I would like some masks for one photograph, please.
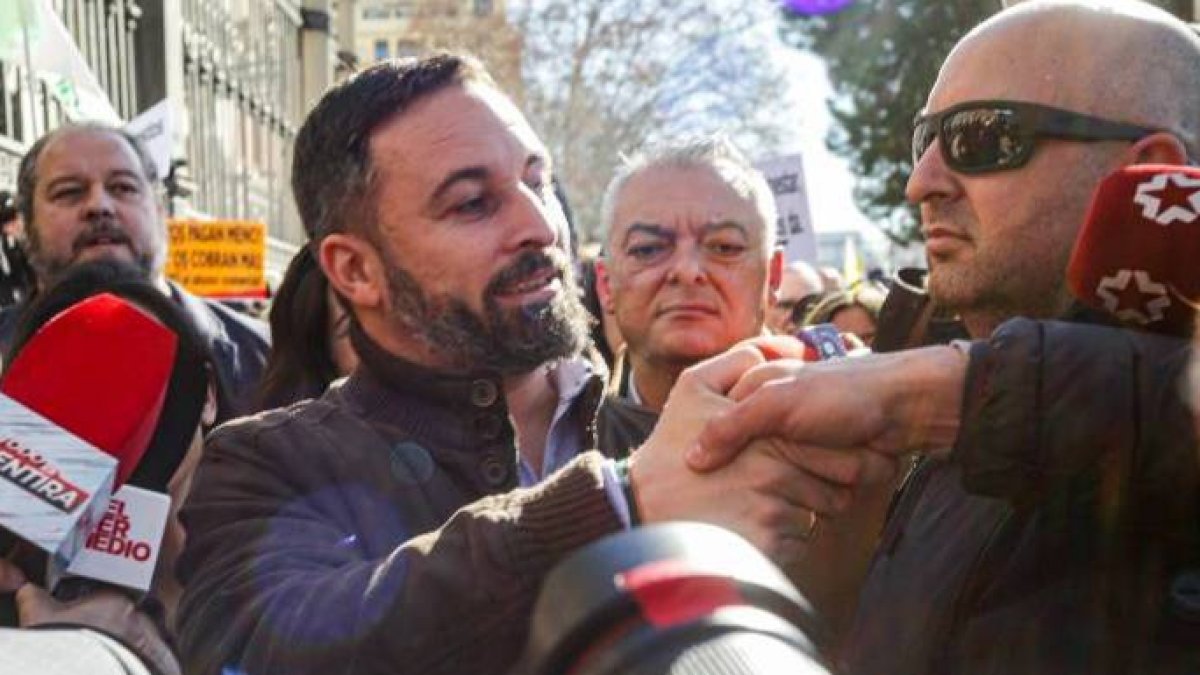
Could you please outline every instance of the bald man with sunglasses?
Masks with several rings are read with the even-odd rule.
[[[1064,273],[1074,241],[1100,179],[1125,164],[1185,164],[1195,157],[1200,119],[1200,41],[1185,24],[1143,2],[1030,1],[992,17],[965,37],[948,56],[913,131],[914,168],[907,187],[907,199],[919,206],[929,268],[928,290],[935,303],[958,313],[973,339],[988,338],[1001,323],[1018,316],[1046,319],[1068,316],[1072,303]],[[917,469],[897,503],[863,594],[847,657],[853,672],[1106,672],[1129,672],[1146,657],[1125,648],[1152,642],[1115,618],[1136,613],[1102,591],[1118,572],[1101,568],[1110,527],[1119,527],[1117,499],[1101,502],[1094,494],[1100,474],[1085,472],[1036,507],[968,492],[961,462],[934,461]],[[1000,426],[1014,449],[1081,422],[1066,414],[1036,430]],[[879,619],[893,615],[884,607],[916,609],[917,625],[883,636]],[[892,646],[905,656],[899,660],[881,657]],[[1095,396],[1109,394],[1097,385]]]
[[[886,452],[917,449],[925,454],[894,501],[841,650],[841,670],[852,675],[922,675],[930,673],[1200,673],[1200,493],[1194,439],[1182,413],[1179,376],[1187,343],[1047,319],[1075,318],[1065,281],[1068,257],[1099,180],[1122,166],[1138,163],[1185,164],[1196,157],[1200,113],[1200,40],[1184,23],[1142,2],[1030,0],[985,21],[961,41],[948,57],[913,130],[914,169],[906,196],[919,206],[930,269],[928,292],[937,303],[958,313],[975,342],[968,350],[939,347],[882,357],[749,374],[732,390],[742,413],[713,420],[688,461],[699,470],[750,438],[775,435],[818,448]]]

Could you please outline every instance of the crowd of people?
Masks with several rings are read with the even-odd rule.
[[[20,627],[55,626],[74,649],[106,654],[119,673],[507,673],[519,663],[541,581],[572,551],[632,527],[681,520],[715,524],[742,536],[783,571],[823,618],[815,643],[827,670],[855,675],[961,673],[1200,673],[1200,366],[1192,367],[1190,336],[1151,334],[1080,306],[1067,287],[1067,260],[1098,183],[1131,164],[1189,165],[1200,155],[1200,39],[1186,24],[1138,0],[1029,0],[983,21],[950,52],[915,123],[908,200],[919,208],[929,268],[921,294],[959,326],[949,345],[923,335],[884,345],[890,285],[867,280],[848,287],[805,262],[785,263],[776,241],[774,200],[764,178],[726,137],[666,141],[630,156],[614,175],[601,203],[602,254],[577,261],[551,154],[519,109],[473,57],[451,54],[378,63],[330,90],[309,113],[295,140],[291,188],[308,237],[274,297],[268,326],[187,291],[163,276],[167,237],[154,166],[136,138],[105,124],[67,124],[34,142],[20,164],[15,205],[27,242],[30,281],[0,315],[5,364],[38,329],[73,304],[104,293],[141,308],[190,347],[193,394],[168,397],[154,450],[175,458],[160,470],[174,503],[153,591],[139,598],[107,587],[71,600],[50,595],[15,565],[0,559],[0,591],[14,594]],[[843,335],[852,357],[815,362],[797,333],[827,323]],[[0,629],[0,653],[52,652],[44,632]],[[0,272],[17,268],[4,244]]]

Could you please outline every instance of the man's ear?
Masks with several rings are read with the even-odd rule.
[[[1133,143],[1126,152],[1124,164],[1153,164],[1186,165],[1188,161],[1188,153],[1185,145],[1179,138],[1172,134],[1165,132],[1158,132],[1149,135]]]
[[[778,300],[782,277],[784,260],[783,259],[783,250],[780,248],[775,248],[768,262],[768,278],[767,280],[769,292],[770,304],[774,305]]]
[[[386,297],[387,280],[383,261],[373,245],[360,236],[346,233],[336,233],[325,236],[319,244],[317,259],[330,284],[338,294],[348,302],[351,307],[379,308]]]
[[[597,258],[595,261],[596,292],[603,311],[607,314],[613,314],[615,310],[613,306],[609,275],[606,262],[603,258]]]

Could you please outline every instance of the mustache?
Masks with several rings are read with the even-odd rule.
[[[553,271],[559,277],[565,279],[569,278],[570,261],[566,253],[558,249],[550,249],[546,251],[527,251],[519,255],[517,259],[497,273],[488,284],[487,295],[492,296],[500,293],[505,289],[518,284],[548,271]]]
[[[72,245],[73,251],[77,253],[88,247],[106,241],[110,243],[125,245],[132,248],[132,240],[121,228],[115,219],[105,217],[89,219],[87,226],[75,239]]]

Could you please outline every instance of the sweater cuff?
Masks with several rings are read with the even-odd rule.
[[[521,508],[514,540],[515,553],[534,569],[547,569],[578,548],[609,534],[623,530],[623,525],[616,506],[609,496],[604,473],[605,458],[598,452],[585,452],[537,487],[526,492]]]

